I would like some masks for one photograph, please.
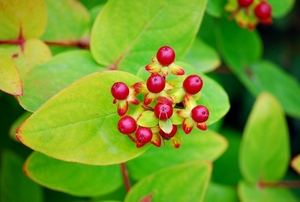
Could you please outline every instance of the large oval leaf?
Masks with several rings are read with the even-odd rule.
[[[27,159],[23,167],[23,169],[28,177],[40,184],[48,188],[64,192],[77,196],[98,196],[106,194],[111,192],[115,190],[123,184],[123,183],[119,165],[101,166],[86,165],[77,163],[67,162],[55,159],[49,157],[37,152],[33,152]]]
[[[203,201],[206,190],[210,177],[212,168],[210,163],[204,162],[192,162],[194,163],[189,163],[175,166],[161,170],[148,176],[137,183],[130,191],[125,198],[125,202],[139,201],[148,197],[151,199],[146,201],[157,202],[162,202],[160,201],[169,202],[196,201]]]
[[[46,16],[46,9],[45,4],[43,0],[25,0],[27,1],[19,0],[1,0],[0,13],[0,39],[2,40],[17,39],[21,36],[23,39],[36,38],[40,37],[44,31],[46,24],[47,19]]]
[[[268,0],[268,2],[272,7],[272,16],[278,18],[280,18],[287,14],[292,8],[295,2],[295,0],[287,0],[283,1],[273,0]]]
[[[28,119],[21,126],[17,131],[17,138],[24,144],[35,150],[55,158],[67,161],[77,162],[87,164],[108,165],[123,162],[131,159],[143,153],[149,147],[147,146],[137,149],[135,145],[127,136],[120,134],[117,128],[117,124],[119,117],[117,114],[117,106],[113,104],[113,98],[110,91],[112,84],[118,81],[122,81],[130,85],[141,80],[137,77],[128,73],[117,71],[107,71],[102,73],[95,73],[87,76],[77,81],[66,88],[53,97],[47,102]]]
[[[27,201],[35,202],[39,202],[43,201],[43,195],[41,187],[26,177],[22,171],[22,167],[23,161],[18,155],[13,152],[9,150],[6,150],[2,152],[1,160],[0,185],[0,200],[4,202],[29,202]]]
[[[19,96],[23,94],[23,88],[19,73],[12,59],[10,54],[7,50],[0,48],[0,90],[4,91],[10,94]]]
[[[227,148],[227,141],[223,137],[218,134],[214,132],[209,130],[204,132],[195,129],[188,135],[183,135],[182,144],[179,149],[175,149],[169,145],[168,146],[168,141],[164,141],[167,145],[160,148],[151,148],[142,155],[128,162],[127,163],[129,172],[132,177],[137,180],[142,178],[160,169],[174,165],[180,164],[193,161],[202,160],[208,160],[212,161],[219,157]]]
[[[34,111],[36,110],[51,97],[70,84],[82,77],[95,72],[104,70],[104,68],[99,66],[93,59],[89,51],[71,51],[64,53],[60,54],[54,57],[46,63],[42,65],[35,66],[32,70],[28,72],[23,80],[24,86],[24,94],[22,97],[18,97],[20,103],[22,107],[29,111]]]
[[[182,58],[190,46],[200,25],[206,4],[206,0],[192,0],[188,2],[182,0],[174,1],[170,0],[156,1],[147,0],[143,1],[134,0],[129,2],[127,1],[109,0],[101,11],[94,24],[91,35],[91,51],[94,57],[99,64],[113,68],[117,68],[134,73],[140,68],[141,64],[148,64],[160,46],[167,45],[173,46],[178,58]]]
[[[284,114],[280,105],[274,96],[267,93],[262,93],[257,99],[252,110],[243,133],[243,138],[241,143],[239,160],[240,164],[240,168],[243,176],[247,181],[254,183],[260,180],[265,181],[276,181],[281,179],[284,175],[288,167],[290,154],[289,153],[289,142],[287,125]]]
[[[77,40],[84,36],[88,31],[90,21],[90,17],[88,12],[86,8],[80,3],[78,1],[70,0],[59,1],[45,0],[46,5],[47,9],[47,25],[46,29],[41,38],[46,41],[56,42],[61,44],[68,43],[77,43]]]
[[[242,202],[254,202],[252,201],[259,202],[281,202],[286,201],[291,202],[295,202],[300,201],[286,188],[282,188],[278,187],[274,188],[268,187],[261,188],[256,185],[248,184],[246,182],[242,181],[238,184],[238,194]]]

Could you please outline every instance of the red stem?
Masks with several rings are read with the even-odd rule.
[[[300,188],[300,181],[289,181],[273,182],[266,182],[260,181],[259,180],[258,185],[260,188],[269,187],[281,187],[296,188]]]
[[[120,164],[123,178],[126,191],[126,192],[130,192],[129,191],[131,187],[129,177],[125,163],[122,163]]]
[[[48,45],[58,46],[71,47],[79,47],[85,49],[89,49],[89,43],[88,41],[80,40],[79,41],[75,41],[63,42],[47,41],[43,41]]]

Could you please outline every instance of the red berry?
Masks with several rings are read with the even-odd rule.
[[[150,128],[144,127],[140,127],[136,130],[135,134],[137,141],[141,143],[145,144],[151,141],[153,134]]]
[[[130,134],[136,131],[137,125],[135,119],[130,116],[123,116],[119,121],[117,127],[118,125],[118,130],[123,134]]]
[[[194,121],[198,123],[202,123],[206,121],[209,117],[209,112],[207,108],[204,106],[201,105],[194,107],[191,112],[191,116]]]
[[[115,99],[119,100],[123,100],[126,99],[129,94],[129,89],[127,85],[125,83],[121,82],[116,82],[116,84],[115,82],[111,88],[111,93]]]
[[[260,19],[261,20],[267,19],[271,17],[272,8],[267,2],[263,1],[257,5],[254,10],[256,17]]]
[[[161,130],[159,132],[161,136],[165,139],[170,139],[171,138],[176,134],[177,130],[177,126],[175,125],[172,126],[172,131],[168,134]]]
[[[197,93],[202,89],[203,83],[202,79],[197,75],[191,75],[189,76],[185,79],[183,83],[183,87],[185,91],[186,92],[190,94],[195,94]]]
[[[148,79],[146,84],[149,91],[153,93],[160,93],[165,87],[165,81],[164,77],[160,76],[162,75],[156,74],[152,74],[154,75],[151,75]]]
[[[155,107],[154,108],[154,113],[156,117],[160,120],[165,120],[170,118],[173,114],[173,109],[172,105],[164,103],[157,103]]]
[[[160,48],[157,52],[156,57],[159,63],[164,66],[167,66],[174,62],[175,57],[175,53],[173,49],[171,47],[167,46],[164,46]]]
[[[240,7],[246,7],[250,6],[253,2],[255,0],[238,0],[238,3]]]

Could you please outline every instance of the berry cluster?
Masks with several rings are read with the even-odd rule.
[[[258,23],[267,24],[271,24],[272,22],[272,8],[270,4],[264,0],[229,0],[229,1],[225,8],[227,11],[232,12],[231,19],[235,18],[237,22],[241,27],[245,27],[251,30],[255,29],[255,28]]]
[[[122,82],[117,82],[112,85],[111,89],[111,93],[114,98],[113,104],[117,104],[117,112],[120,117],[117,126],[118,130],[123,134],[128,136],[136,145],[138,149],[149,142],[158,147],[161,146],[161,142],[165,140],[170,140],[172,146],[178,148],[181,144],[180,134],[177,130],[182,129],[184,133],[189,134],[195,125],[201,130],[207,130],[206,122],[209,117],[209,111],[205,106],[196,104],[196,100],[200,99],[200,94],[203,84],[203,80],[197,75],[192,75],[186,76],[184,69],[175,63],[175,52],[170,46],[163,46],[157,52],[156,57],[153,57],[151,63],[145,66],[145,70],[151,74],[146,81],[134,83],[133,85],[129,86]],[[137,95],[143,95],[142,100],[138,101]],[[177,76],[167,80],[169,74]],[[130,108],[128,104],[132,104]]]

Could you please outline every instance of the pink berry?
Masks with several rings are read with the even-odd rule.
[[[198,123],[202,123],[206,121],[209,117],[209,112],[207,108],[204,106],[201,105],[194,107],[191,112],[191,116],[194,121]]]
[[[157,103],[154,108],[154,113],[156,117],[160,120],[165,120],[170,118],[173,114],[173,109],[172,105],[164,103]]]
[[[135,119],[130,116],[123,116],[119,121],[117,126],[119,131],[123,134],[130,134],[136,131],[137,125]]]
[[[139,143],[145,144],[151,141],[153,134],[150,128],[144,127],[140,127],[136,130],[135,134],[136,138]]]
[[[129,89],[127,85],[125,83],[121,82],[116,82],[116,84],[115,82],[111,88],[111,93],[115,99],[119,100],[123,100],[126,99],[129,94]]]
[[[175,125],[172,126],[172,131],[168,134],[161,130],[159,132],[161,136],[165,139],[169,139],[173,137],[177,132],[177,126]]]
[[[272,7],[267,2],[263,1],[257,5],[254,10],[256,17],[260,19],[261,20],[267,19],[271,17],[272,9]]]
[[[190,94],[195,94],[197,93],[202,89],[203,83],[202,79],[197,75],[191,75],[189,76],[185,79],[183,83],[183,87],[185,91],[186,92]]]
[[[156,74],[152,74],[154,75],[151,75],[148,79],[146,84],[149,91],[153,93],[160,93],[165,87],[165,81],[164,77],[160,76],[162,75]]]
[[[175,53],[174,51],[171,47],[167,46],[164,46],[160,48],[159,49],[157,52],[156,57],[159,63],[164,66],[167,66],[174,62],[175,57]]]
[[[253,2],[255,0],[238,0],[238,3],[240,7],[246,7],[250,6]]]

